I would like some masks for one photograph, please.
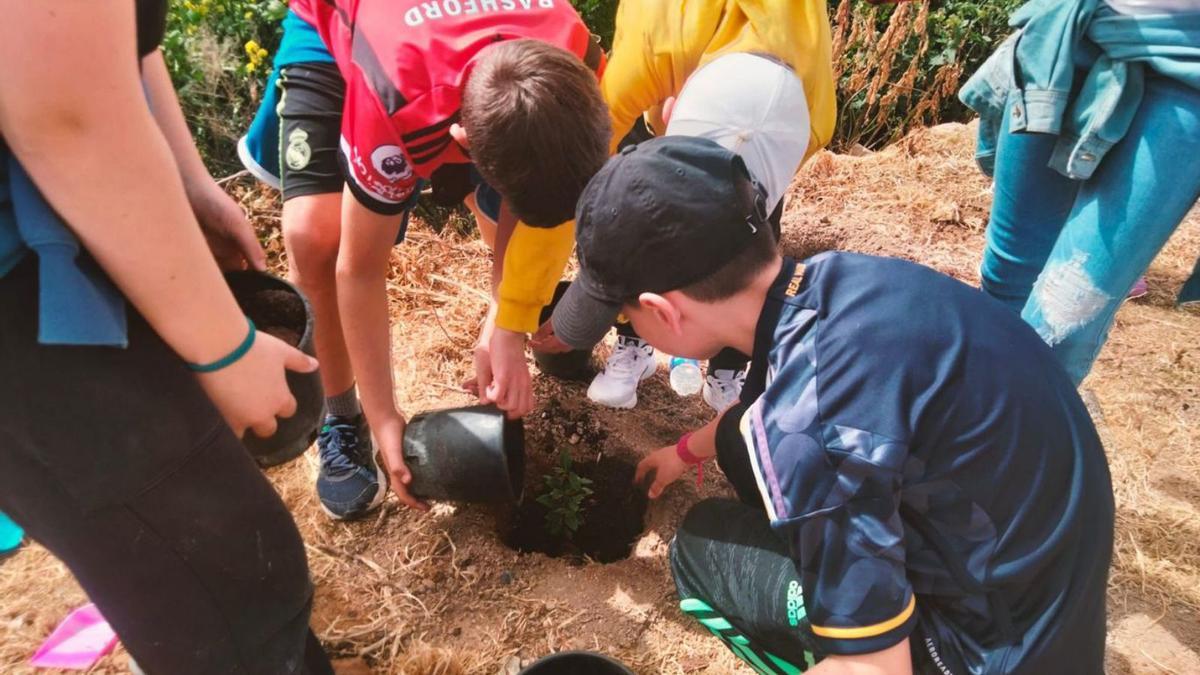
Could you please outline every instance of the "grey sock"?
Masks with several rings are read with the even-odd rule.
[[[334,416],[352,418],[358,416],[361,412],[360,402],[357,396],[356,387],[352,384],[347,390],[336,395],[326,398],[327,415]]]

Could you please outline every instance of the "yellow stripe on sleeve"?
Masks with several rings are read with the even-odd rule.
[[[910,597],[910,601],[905,609],[900,614],[893,618],[883,622],[868,626],[858,627],[820,627],[815,624],[811,626],[814,634],[821,637],[837,639],[859,639],[872,637],[886,633],[905,623],[915,610],[915,594]]]

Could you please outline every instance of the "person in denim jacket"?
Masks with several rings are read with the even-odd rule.
[[[1019,312],[1054,350],[1077,384],[1088,374],[1122,300],[1200,196],[1200,46],[1200,5],[1184,0],[1034,0],[1015,12],[1009,23],[1018,31],[1004,42],[959,93],[962,101],[981,115],[977,160],[983,172],[995,178],[995,194],[981,269],[982,289]]]

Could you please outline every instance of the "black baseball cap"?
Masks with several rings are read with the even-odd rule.
[[[645,292],[659,293],[686,287],[718,271],[758,236],[773,236],[768,225],[764,191],[750,175],[741,157],[710,140],[685,136],[666,136],[624,148],[607,162],[586,186],[576,209],[576,239],[580,273],[556,308],[552,320],[557,337],[574,348],[586,350],[601,340],[619,315],[622,306]]]

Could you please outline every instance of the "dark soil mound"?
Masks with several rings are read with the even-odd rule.
[[[627,462],[603,456],[599,461],[576,464],[576,470],[580,476],[591,480],[593,493],[584,503],[582,510],[583,522],[575,533],[567,537],[550,534],[546,528],[547,508],[536,501],[536,487],[541,485],[541,475],[529,476],[526,483],[535,494],[528,494],[510,523],[504,541],[510,547],[523,552],[541,552],[552,557],[588,558],[607,564],[630,556],[634,542],[643,530],[647,499],[644,493],[633,485],[635,466]]]

